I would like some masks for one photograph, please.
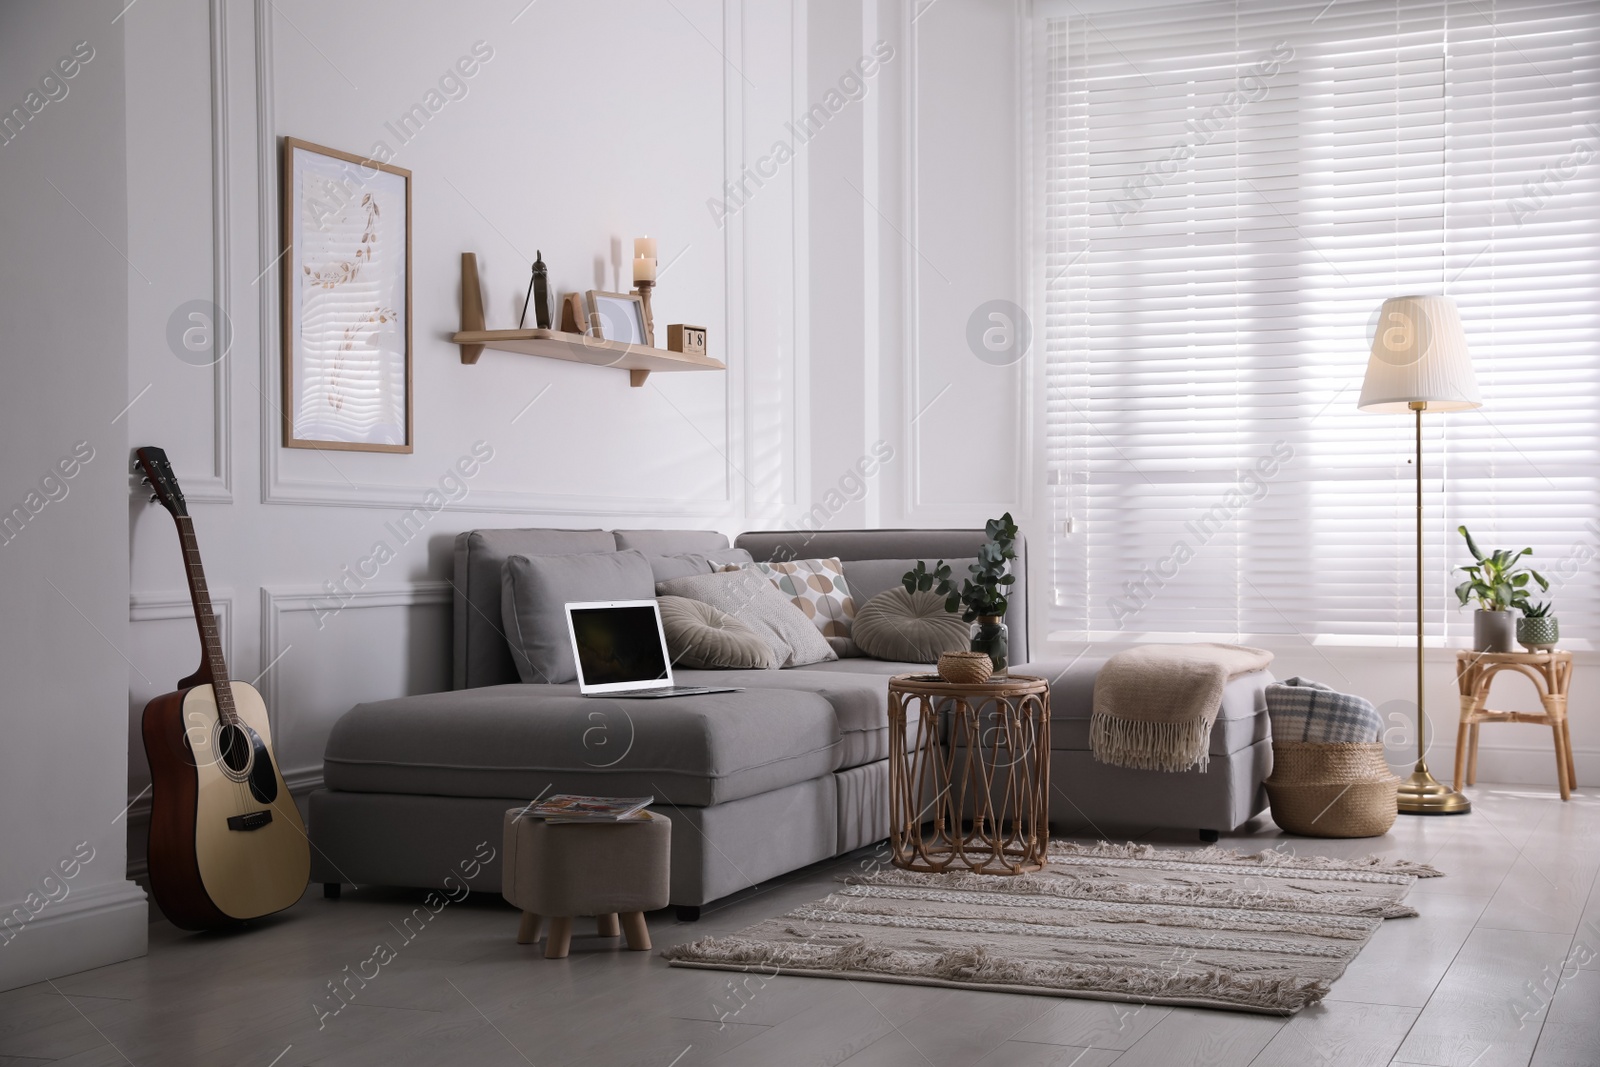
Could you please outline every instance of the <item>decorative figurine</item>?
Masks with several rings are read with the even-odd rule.
[[[551,328],[551,315],[548,285],[547,268],[542,259],[542,250],[536,250],[536,259],[532,266],[530,283],[522,314],[519,320],[519,329],[523,328],[529,303],[533,304],[536,317],[536,329],[547,329]]]

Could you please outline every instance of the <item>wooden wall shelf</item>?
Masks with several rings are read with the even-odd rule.
[[[451,336],[451,342],[460,345],[460,356],[462,364],[475,364],[485,348],[606,367],[628,369],[632,387],[642,387],[650,372],[705,371],[727,370],[725,364],[713,358],[628,343],[601,340],[582,334],[549,329],[486,330],[475,253],[462,253],[462,329]]]

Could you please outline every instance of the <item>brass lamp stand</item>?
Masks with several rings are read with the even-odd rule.
[[[1416,661],[1418,756],[1413,772],[1398,788],[1397,806],[1400,814],[1425,815],[1465,814],[1471,811],[1469,798],[1434,779],[1426,762],[1424,627],[1424,593],[1422,442],[1422,415],[1424,411],[1456,411],[1482,406],[1456,304],[1440,296],[1405,296],[1386,300],[1379,312],[1370,357],[1358,406],[1363,410],[1388,413],[1411,412],[1415,420],[1416,536]]]
[[[1423,629],[1424,621],[1423,498],[1422,461],[1422,413],[1428,406],[1428,401],[1410,401],[1407,406],[1414,412],[1416,452],[1416,640],[1418,757],[1412,775],[1398,786],[1397,803],[1398,811],[1403,814],[1465,814],[1471,811],[1471,802],[1465,795],[1436,780],[1429,770],[1426,760],[1424,685],[1425,678]]]

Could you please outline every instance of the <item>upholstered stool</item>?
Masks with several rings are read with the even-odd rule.
[[[505,899],[523,911],[517,939],[519,944],[537,943],[543,918],[551,918],[545,958],[564,958],[568,955],[573,917],[596,916],[599,937],[625,934],[628,949],[643,951],[652,948],[643,913],[669,904],[670,819],[650,812],[648,820],[617,823],[550,823],[524,814],[524,808],[511,808],[504,814],[502,892]]]

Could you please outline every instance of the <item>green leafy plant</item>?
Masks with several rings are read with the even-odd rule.
[[[1015,540],[1019,529],[1007,512],[1001,518],[989,520],[984,527],[988,540],[980,547],[976,562],[968,568],[971,577],[964,579],[959,590],[951,576],[950,566],[941,559],[931,571],[923,560],[903,576],[902,584],[908,593],[932,590],[945,598],[945,610],[952,614],[960,611],[964,621],[971,622],[981,617],[1004,615],[1007,609],[1009,588],[1015,583],[1015,576],[1006,572],[1010,562],[1015,558]]]
[[[1531,607],[1528,597],[1530,579],[1543,591],[1548,591],[1549,582],[1532,567],[1520,566],[1517,561],[1533,553],[1530,546],[1518,552],[1500,549],[1486,556],[1478,547],[1464,525],[1457,528],[1476,562],[1459,568],[1469,576],[1454,590],[1462,606],[1476,599],[1481,610],[1496,611],[1517,609],[1527,616]]]
[[[1546,618],[1551,617],[1553,605],[1549,602],[1542,602],[1529,604],[1525,602],[1520,610],[1524,618]]]

